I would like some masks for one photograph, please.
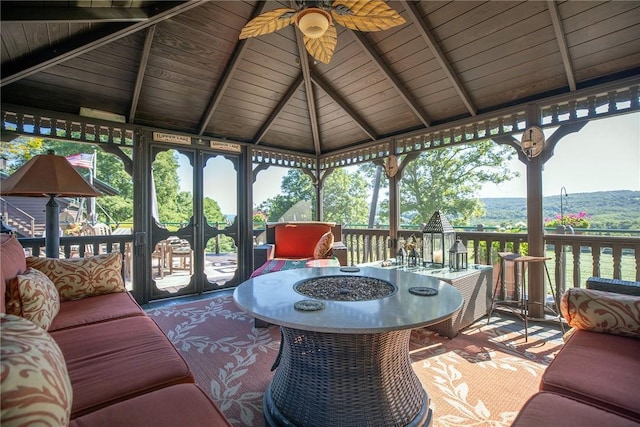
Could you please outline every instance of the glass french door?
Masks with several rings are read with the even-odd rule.
[[[181,295],[194,294],[236,286],[239,282],[238,257],[238,168],[239,156],[231,154],[192,148],[153,146],[151,150],[152,173],[151,198],[151,300]]]

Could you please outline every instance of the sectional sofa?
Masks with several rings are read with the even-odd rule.
[[[543,374],[539,392],[527,401],[512,425],[516,427],[544,426],[617,427],[640,426],[640,283],[627,281],[598,278],[589,278],[586,283],[586,289],[570,289],[563,295],[561,307],[564,317],[572,328],[565,337],[565,343]]]
[[[0,235],[1,286],[0,299],[0,321],[2,377],[1,392],[1,425],[6,426],[22,425],[121,426],[231,426],[216,404],[194,382],[194,378],[187,364],[155,322],[147,316],[125,288],[121,274],[121,255],[116,253],[81,259],[60,260],[25,257],[23,248],[15,238],[7,235]]]

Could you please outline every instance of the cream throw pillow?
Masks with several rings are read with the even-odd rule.
[[[69,424],[72,402],[72,389],[64,358],[58,346],[48,333],[33,323],[20,317],[8,314],[0,314],[0,331],[1,395],[0,425],[5,426],[37,425],[42,426],[65,426]]]
[[[8,290],[7,312],[16,315],[23,317],[31,321],[45,330],[48,330],[53,320],[58,313],[60,308],[60,300],[58,292],[52,281],[43,273],[38,270],[29,267],[23,274],[19,275],[9,283]]]
[[[91,257],[61,260],[61,259],[27,257],[27,266],[40,270],[50,278],[58,290],[61,301],[75,300],[91,296],[120,292],[126,292],[121,270],[122,266],[122,257],[118,252]]]
[[[640,337],[640,296],[634,296],[603,291],[578,288],[570,288],[563,294],[561,302],[561,310],[569,326],[573,328],[604,333],[636,337]]]
[[[330,253],[334,243],[334,237],[332,232],[329,231],[323,234],[317,243],[314,250],[314,259],[319,259],[328,257]]]

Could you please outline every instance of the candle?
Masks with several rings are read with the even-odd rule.
[[[433,262],[436,263],[442,264],[443,262],[443,255],[442,250],[438,250],[433,252]]]

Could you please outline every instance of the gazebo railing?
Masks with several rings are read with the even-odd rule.
[[[622,236],[558,234],[545,234],[547,253],[552,259],[548,263],[549,272],[558,284],[561,292],[569,286],[581,287],[589,276],[593,276],[640,281],[640,238]],[[499,262],[498,252],[504,251],[528,254],[527,233],[516,233],[473,231],[457,231],[457,235],[467,247],[469,251],[469,262],[496,266]],[[343,241],[348,249],[348,262],[353,265],[369,262],[381,261],[395,257],[389,246],[388,230],[377,228],[345,228],[343,230]],[[408,239],[411,235],[421,240],[421,232],[417,230],[398,230],[399,238]]]
[[[88,256],[117,251],[124,255],[127,250],[127,243],[132,243],[133,235],[107,235],[85,236],[65,236],[60,238],[60,245],[61,257],[68,258]],[[24,248],[28,251],[28,255],[37,257],[43,255],[42,253],[45,246],[45,237],[37,237],[33,238],[18,238]]]
[[[552,278],[558,285],[558,292],[563,292],[568,287],[582,287],[589,276],[594,276],[636,281],[640,281],[640,237],[578,234],[545,234],[547,256],[551,258],[547,264]],[[528,254],[527,233],[515,233],[476,231],[458,231],[457,235],[469,250],[469,263],[491,265],[500,269],[498,252],[505,251]],[[132,252],[132,234],[123,235],[65,236],[60,238],[61,257],[69,258],[87,256],[102,253],[117,251],[124,256],[123,275],[128,276],[131,272]],[[389,233],[387,229],[351,228],[343,228],[342,240],[348,248],[348,263],[352,265],[385,260],[394,257],[389,246]],[[42,237],[19,239],[26,251],[27,255],[42,256],[46,240]],[[408,240],[412,235],[418,239],[418,247],[421,247],[421,233],[417,230],[399,230],[399,237]]]

